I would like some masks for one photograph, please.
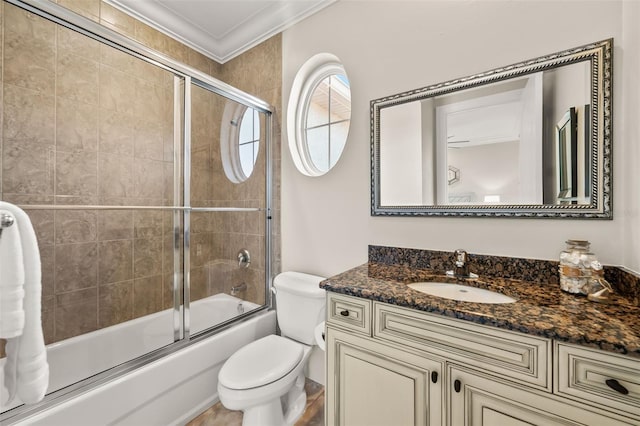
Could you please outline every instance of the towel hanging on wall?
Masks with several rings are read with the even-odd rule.
[[[24,268],[22,246],[18,226],[14,224],[13,226],[3,227],[3,232],[0,236],[0,338],[9,338],[16,337],[22,334],[25,320],[23,305],[24,295]],[[6,215],[13,216],[7,210],[0,210],[0,215]]]
[[[0,211],[8,212],[16,220],[13,225],[5,228],[0,236],[0,303],[3,310],[1,331],[8,334],[0,336],[7,339],[5,371],[5,385],[9,393],[8,404],[17,395],[23,403],[31,404],[42,400],[48,387],[49,373],[41,321],[41,268],[39,252],[36,236],[28,215],[15,205],[0,201]],[[8,309],[7,314],[9,319],[5,331],[4,316],[5,302]],[[18,302],[17,295],[22,295],[21,314],[17,312]]]

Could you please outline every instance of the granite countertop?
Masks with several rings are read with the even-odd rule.
[[[594,303],[585,297],[562,292],[557,284],[543,284],[511,279],[486,277],[460,283],[496,291],[518,299],[514,304],[486,304],[456,301],[428,295],[409,288],[406,284],[423,281],[460,282],[455,279],[435,273],[431,270],[412,268],[402,265],[392,265],[369,262],[323,281],[319,286],[328,291],[369,299],[500,328],[587,346],[640,358],[640,307],[636,306],[619,296],[614,296],[612,304]]]

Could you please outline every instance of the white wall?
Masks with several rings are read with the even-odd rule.
[[[555,259],[568,238],[588,239],[599,258],[607,264],[623,264],[640,270],[638,183],[640,179],[637,124],[630,126],[640,114],[637,97],[630,99],[622,94],[638,93],[637,66],[640,44],[636,29],[626,28],[637,25],[640,16],[636,2],[600,1],[497,1],[483,0],[471,2],[434,1],[350,1],[342,0],[283,32],[283,102],[287,102],[295,72],[309,57],[320,52],[331,52],[342,60],[352,83],[352,123],[347,145],[341,159],[333,170],[319,178],[305,177],[296,170],[285,142],[282,154],[282,269],[298,270],[329,276],[367,261],[367,244],[446,250],[462,248],[475,253]],[[370,217],[370,164],[369,101],[374,99],[592,42],[614,36],[614,59],[614,221],[474,218],[440,218]],[[633,60],[636,65],[636,75],[621,66]],[[633,160],[622,155],[634,155]]]
[[[448,164],[459,169],[460,173],[460,180],[448,186],[448,196],[472,193],[475,197],[472,202],[483,204],[485,195],[499,195],[501,204],[521,203],[519,179],[520,181],[520,170],[519,153],[521,142],[510,142],[469,146],[457,149],[453,148],[448,148]]]
[[[622,112],[624,125],[623,129],[616,128],[615,140],[621,147],[615,155],[615,159],[626,161],[622,164],[623,172],[614,169],[614,178],[619,181],[620,195],[613,194],[617,197],[623,197],[622,203],[623,209],[618,215],[626,219],[623,248],[625,254],[618,256],[624,260],[622,264],[635,271],[640,271],[640,120],[640,25],[640,1],[626,1],[623,5],[623,22],[622,41],[628,48],[622,56],[622,78],[617,80],[625,90],[616,90],[614,94],[621,96]]]

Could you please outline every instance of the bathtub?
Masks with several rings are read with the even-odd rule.
[[[21,424],[71,425],[102,424],[143,425],[184,423],[217,401],[217,374],[225,360],[239,348],[256,339],[275,332],[275,311],[261,313],[212,336],[144,366],[26,419]],[[50,382],[48,392],[57,390],[173,342],[173,310],[170,309],[46,346],[50,367]],[[242,310],[247,312],[259,306],[225,294],[220,294],[191,303],[190,318],[192,334],[233,318]],[[2,411],[18,406],[20,401],[2,407]],[[0,369],[0,383],[4,383],[2,369]],[[0,367],[4,367],[4,358],[0,363]],[[2,389],[3,399],[7,392]]]

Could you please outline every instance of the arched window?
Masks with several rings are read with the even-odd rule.
[[[299,70],[294,81],[288,107],[287,125],[290,149],[296,165],[301,172],[309,176],[321,176],[334,167],[343,152],[348,135],[351,113],[351,101],[350,84],[343,66],[335,56],[325,53],[313,56]]]

